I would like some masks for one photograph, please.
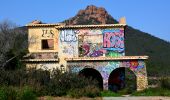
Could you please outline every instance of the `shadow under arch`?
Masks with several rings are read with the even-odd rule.
[[[86,68],[82,69],[79,73],[79,75],[80,75],[84,76],[88,78],[92,78],[92,79],[97,81],[98,83],[98,87],[103,90],[103,79],[100,73],[100,72],[95,69],[91,68]]]
[[[135,73],[129,68],[121,67],[119,68],[117,68],[113,70],[110,74],[108,81],[108,86],[109,90],[116,92],[122,89],[127,88],[129,92],[134,91],[132,90],[136,90],[136,77]]]

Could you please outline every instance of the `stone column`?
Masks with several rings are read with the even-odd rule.
[[[146,65],[143,66],[145,67],[139,70],[141,71],[138,71],[136,75],[137,79],[137,91],[140,91],[146,89],[148,86],[148,82],[146,69]]]
[[[140,91],[146,89],[148,86],[148,81],[146,76],[143,77],[137,76],[137,91]]]
[[[108,78],[103,78],[103,90],[108,90]]]

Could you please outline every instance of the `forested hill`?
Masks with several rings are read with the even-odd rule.
[[[148,33],[143,32],[139,30],[133,28],[133,27],[128,26],[126,27],[125,36],[125,45],[126,55],[147,55],[149,56],[149,60],[147,61],[147,65],[148,75],[151,76],[163,75],[168,76],[166,75],[170,76],[170,43],[158,38],[153,36]],[[64,21],[62,21],[68,25],[75,25],[94,24],[113,24],[118,22],[109,14],[107,12],[104,8],[100,7],[95,7],[97,6],[90,5],[84,10],[80,10],[77,14],[77,15],[71,18]]]

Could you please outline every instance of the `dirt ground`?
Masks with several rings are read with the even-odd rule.
[[[62,97],[52,97],[47,96],[43,97],[39,97],[38,100],[170,100],[170,97],[156,96],[146,96],[148,97],[144,96],[138,97],[139,96],[133,97],[103,97],[89,98],[88,97],[76,98]]]
[[[102,97],[91,98],[85,97],[77,98],[63,97],[54,97],[47,96],[43,97],[39,97],[38,100],[103,100]]]

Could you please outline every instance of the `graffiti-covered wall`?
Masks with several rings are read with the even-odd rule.
[[[117,56],[121,56],[125,55],[124,40],[124,29],[122,28],[107,28],[103,29],[95,28],[83,28],[79,29],[62,29],[59,31],[60,37],[59,46],[62,54],[67,56],[68,57],[96,57],[103,56],[105,57],[109,56],[113,57]]]
[[[132,71],[133,71],[137,78],[137,88],[138,90],[142,90],[146,88],[148,83],[147,82],[147,76],[145,62],[142,60],[121,60],[117,61],[90,61],[82,62],[84,61],[79,62],[75,61],[72,62],[68,62],[68,67],[69,67],[71,72],[75,72],[78,73],[82,70],[86,68],[92,68],[97,70],[101,75],[103,79],[103,87],[104,89],[108,89],[108,83],[109,77],[112,71],[113,71],[117,68],[122,68],[120,67],[128,68]]]
[[[101,75],[103,79],[103,88],[108,90],[108,79],[112,71],[116,69],[121,67],[128,68],[134,72],[137,77],[137,89],[140,90],[147,88],[147,79],[145,62],[143,61],[148,58],[144,56],[136,56],[138,57],[130,56],[125,56],[125,46],[124,42],[125,26],[127,26],[123,24],[93,25],[81,25],[69,26],[65,25],[45,24],[32,24],[28,26],[28,40],[29,48],[28,46],[29,53],[24,60],[27,64],[25,65],[29,68],[34,68],[32,67],[40,68],[48,70],[52,70],[54,68],[58,68],[65,72],[65,71],[78,72],[86,68],[92,68],[97,70]],[[66,60],[70,58],[72,60]]]

